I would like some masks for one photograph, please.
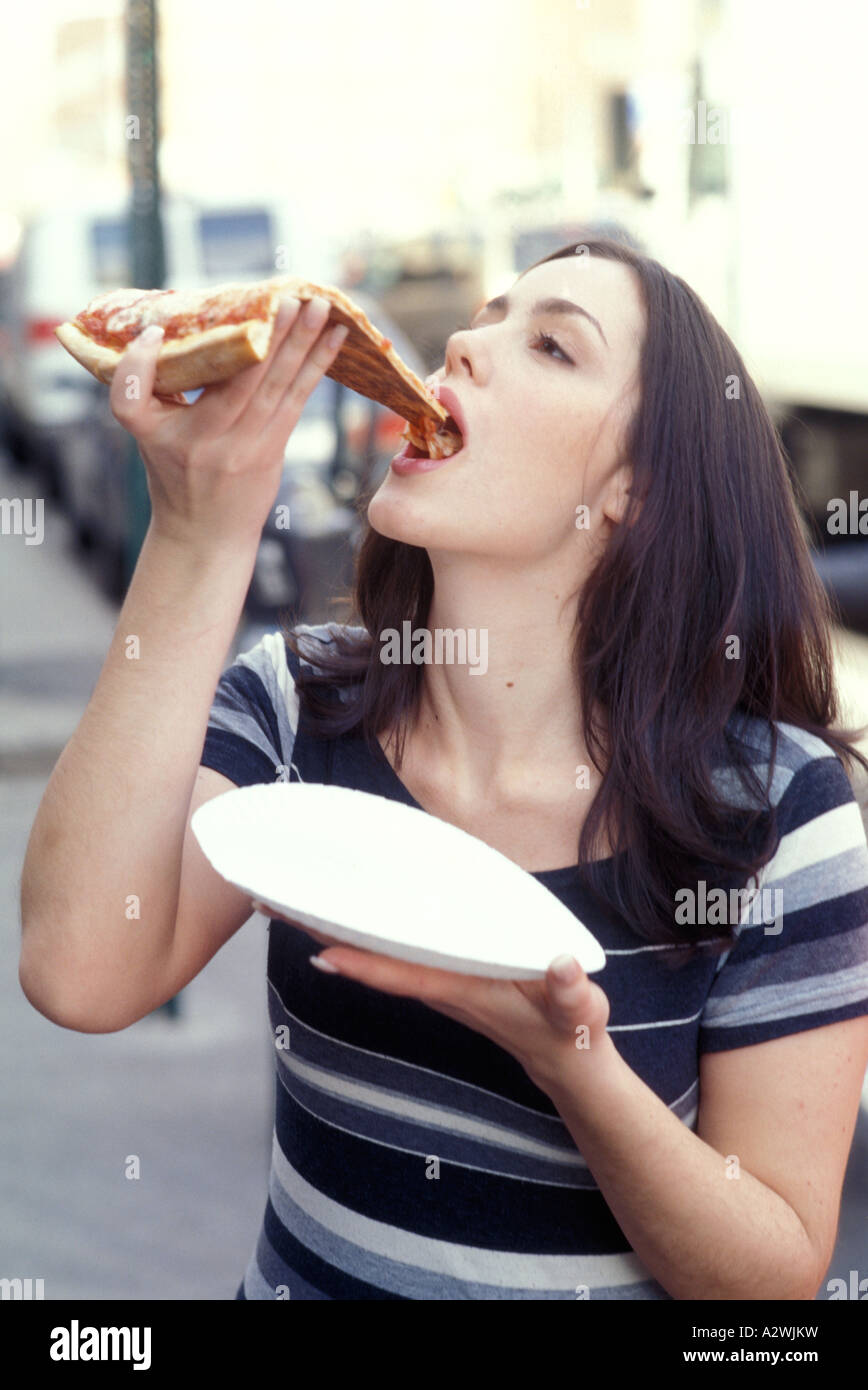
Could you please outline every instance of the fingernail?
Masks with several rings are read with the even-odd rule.
[[[328,301],[321,296],[315,295],[308,301],[308,316],[312,320],[319,316],[324,310],[327,313],[330,307]]]
[[[339,974],[339,970],[331,962],[324,959],[320,956],[314,955],[309,958],[312,965],[324,972]]]
[[[579,977],[580,967],[574,958],[566,954],[562,954],[552,961],[549,968],[556,979],[565,984],[573,982]]]
[[[326,341],[327,346],[332,349],[339,346],[347,336],[349,329],[347,325],[338,325],[329,332]]]
[[[284,310],[293,312],[298,310],[300,302],[297,296],[291,295],[282,295],[280,302],[281,306]]]
[[[156,324],[152,324],[145,328],[139,336],[139,342],[145,345],[149,345],[158,341],[164,336],[164,328]]]

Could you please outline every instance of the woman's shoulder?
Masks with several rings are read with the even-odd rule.
[[[763,823],[771,807],[775,817],[775,851],[765,870],[767,876],[790,884],[794,898],[808,891],[819,900],[853,892],[868,893],[868,843],[866,839],[866,810],[857,796],[856,786],[835,748],[818,735],[789,722],[774,721],[775,743],[773,771],[770,781],[768,775],[772,752],[772,724],[766,720],[740,717],[732,726],[759,786],[753,786],[734,760],[714,773],[718,792],[730,803],[744,809],[761,810]]]
[[[822,788],[837,788],[840,795],[856,800],[850,779],[834,747],[822,737],[787,721],[768,721],[738,711],[727,724],[729,756],[717,764],[714,775],[717,788],[723,794],[730,793],[733,801],[745,804],[754,802],[752,792],[746,792],[738,768],[746,762],[765,787],[772,764],[768,795],[771,805],[784,809],[797,797],[808,810],[812,797]],[[735,755],[736,745],[741,756],[737,766]]]
[[[303,719],[304,693],[301,668],[317,669],[327,649],[345,639],[346,651],[357,650],[362,667],[366,661],[364,642],[369,640],[365,629],[334,622],[322,624],[298,624],[294,627],[247,629],[241,640],[241,649],[221,675],[212,702],[201,763],[222,772],[239,786],[274,779],[274,768],[283,773],[307,741]],[[316,694],[328,704],[346,699],[350,691],[346,681],[334,680],[327,673]],[[298,653],[286,639],[293,636]]]
[[[333,622],[318,624],[296,623],[286,630],[279,628],[262,631],[236,659],[236,665],[242,665],[268,678],[267,684],[285,691],[297,684],[302,667],[322,673],[324,654],[335,649],[339,642],[343,651],[350,649],[365,652],[370,644],[370,638],[365,627]],[[296,652],[287,639],[289,633],[295,640]]]
[[[823,738],[787,722],[776,722],[775,770],[770,797],[776,809],[776,849],[761,870],[756,900],[738,922],[736,943],[721,957],[700,1030],[700,1052],[747,1046],[868,1013],[868,845],[864,821],[851,781],[835,749]],[[769,765],[773,728],[757,718],[742,724],[746,747],[753,753],[755,771],[763,776]]]

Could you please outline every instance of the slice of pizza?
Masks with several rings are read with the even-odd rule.
[[[404,434],[419,451],[433,458],[447,457],[462,447],[461,433],[455,421],[355,303],[337,287],[320,285],[295,276],[283,276],[256,283],[230,284],[199,291],[123,289],[96,297],[80,315],[56,328],[56,335],[65,348],[101,381],[109,384],[125,347],[149,324],[159,324],[166,330],[157,361],[155,394],[166,397],[214,384],[267,357],[281,295],[289,292],[303,301],[319,294],[330,303],[329,324],[345,324],[350,330],[326,375],[395,411],[408,422]]]
[[[122,352],[145,327],[156,323],[166,330],[158,359],[155,392],[166,396],[220,381],[267,356],[279,297],[278,290],[266,283],[221,286],[205,291],[119,289],[96,297],[77,317],[54,330],[61,344],[103,383],[110,383]]]

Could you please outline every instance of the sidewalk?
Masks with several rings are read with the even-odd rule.
[[[117,620],[117,609],[101,597],[70,549],[65,521],[46,504],[44,543],[26,547],[23,536],[4,536],[0,542],[0,922],[5,967],[0,975],[0,1261],[0,1277],[45,1278],[45,1298],[232,1300],[256,1239],[267,1195],[273,1101],[272,1056],[265,993],[266,926],[258,913],[235,935],[181,995],[179,1019],[155,1014],[117,1034],[85,1034],[58,1028],[31,1007],[18,985],[20,876],[26,844],[48,774],[79,721],[102,666]],[[0,459],[0,496],[27,496],[26,475],[7,472]],[[130,1181],[124,1171],[130,1155],[140,1157],[141,1177]]]
[[[0,592],[4,596],[0,627],[0,773],[49,772],[81,716],[105,658],[117,618],[114,607],[102,599],[71,554],[69,530],[63,517],[47,502],[44,514],[45,535],[42,545],[28,545],[24,536],[4,535],[0,547]],[[12,473],[0,458],[0,496],[33,496],[28,474]]]

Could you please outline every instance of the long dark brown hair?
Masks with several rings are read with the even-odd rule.
[[[533,264],[581,253],[616,261],[634,270],[648,319],[640,356],[641,398],[623,444],[634,473],[626,512],[581,591],[573,638],[586,748],[603,778],[578,837],[578,862],[592,891],[649,942],[682,944],[715,941],[722,950],[735,939],[735,926],[676,927],[673,895],[701,877],[711,886],[743,887],[775,853],[780,839],[770,793],[779,737],[774,721],[788,722],[826,741],[843,761],[868,762],[853,745],[865,730],[839,729],[830,628],[837,616],[812,564],[780,438],[739,353],[696,292],[657,261],[613,238],[590,235]],[[319,668],[302,667],[298,688],[313,732],[329,738],[359,729],[373,750],[377,735],[391,730],[400,769],[404,739],[413,722],[424,666],[381,662],[376,636],[409,620],[413,629],[426,628],[434,581],[427,550],[379,535],[365,520],[366,530],[356,558],[351,622],[366,629],[360,638],[334,627],[332,642],[312,655],[310,639],[282,625],[289,648]],[[767,784],[762,787],[736,726],[741,715],[759,719],[770,743]],[[732,768],[749,802],[737,808],[715,783],[714,769]],[[593,861],[605,827],[616,855],[605,867]],[[606,731],[594,724],[595,708],[604,713]],[[360,501],[363,518],[371,492]]]

